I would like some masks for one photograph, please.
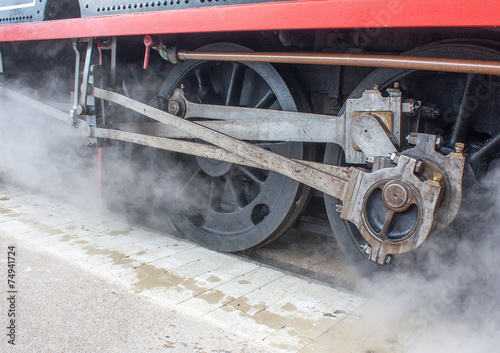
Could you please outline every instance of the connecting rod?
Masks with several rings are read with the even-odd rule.
[[[189,134],[196,138],[200,139],[231,152],[233,154],[256,164],[265,169],[277,172],[340,199],[346,199],[346,194],[349,183],[336,176],[334,176],[304,164],[243,141],[234,138],[196,123],[187,120],[119,94],[109,91],[93,87],[91,91],[91,95],[123,106],[164,124]]]
[[[265,169],[279,173],[342,200],[341,217],[355,224],[368,244],[365,252],[371,260],[382,265],[389,263],[393,255],[410,251],[420,246],[435,226],[452,220],[458,212],[465,161],[462,154],[457,153],[444,156],[435,150],[437,136],[431,135],[411,134],[409,142],[416,145],[408,154],[393,153],[390,159],[395,167],[376,170],[369,172],[360,168],[349,168],[293,159],[288,158],[232,137],[210,128],[158,109],[116,93],[93,87],[89,93],[95,97],[115,103],[209,143],[204,144],[96,127],[78,118],[76,120],[76,127],[84,130],[84,134],[90,138],[101,138],[118,140],[220,160]],[[376,190],[382,190],[382,201],[387,204],[390,210],[386,216],[382,230],[378,230],[368,221],[366,200],[377,196]],[[394,215],[406,211],[409,206],[418,210],[414,226],[396,241],[388,235],[394,220]],[[436,176],[432,181],[424,175],[417,175],[421,169],[418,165],[423,160],[429,160],[436,164],[432,171],[437,171],[442,179],[445,174],[452,188],[441,183]],[[61,112],[40,102],[29,100],[30,106],[63,121]],[[0,95],[19,101],[22,96],[0,86]],[[444,197],[444,207],[435,212]]]

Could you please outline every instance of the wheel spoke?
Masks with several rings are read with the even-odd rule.
[[[226,99],[225,106],[236,106],[240,105],[241,96],[246,68],[246,67],[239,63],[233,63],[233,66],[230,80]]]
[[[168,210],[176,227],[188,237],[203,245],[222,251],[240,251],[274,240],[292,225],[308,199],[301,193],[309,191],[302,188],[296,183],[279,174],[269,173],[258,168],[230,165],[226,168],[228,163],[220,163],[190,156],[180,155],[179,159],[187,164],[193,162],[197,164],[186,170],[186,177],[183,188],[182,202],[178,202]],[[200,62],[195,64],[183,63],[173,68],[162,87],[160,94],[170,96],[174,89],[183,85],[186,98],[195,103],[247,107],[265,109],[273,108],[296,111],[297,107],[285,82],[276,70],[268,63],[223,63]],[[301,143],[289,143],[282,154],[291,158],[303,158],[303,148]],[[223,46],[219,43],[207,46],[203,50],[210,48],[220,51],[225,48],[231,51],[243,50],[238,46],[229,44]],[[268,149],[274,149],[275,145],[269,144]],[[196,170],[195,176],[191,175],[198,166],[200,170]]]
[[[276,97],[273,91],[269,89],[267,93],[265,95],[254,107],[254,108],[263,109],[268,109],[273,103],[277,101]]]
[[[181,195],[185,194],[185,193],[188,188],[200,174],[201,172],[201,168],[198,168],[196,171],[187,182],[187,183],[183,185],[182,189],[180,190],[179,195]]]
[[[242,166],[238,166],[238,167],[243,173],[249,177],[255,182],[260,185],[261,185],[264,183],[265,179],[263,179],[256,174],[252,171],[246,167]]]
[[[450,146],[453,147],[456,142],[462,142],[465,137],[466,132],[471,112],[468,110],[469,99],[472,93],[472,83],[475,76],[474,74],[468,74],[458,114],[455,124],[454,124],[450,140]]]
[[[215,210],[216,211],[220,209],[220,207],[222,200],[222,193],[223,191],[222,184],[219,180],[213,179],[211,181],[210,188],[210,192],[208,204],[209,209]]]
[[[385,219],[384,224],[380,233],[380,234],[385,240],[389,239],[387,237],[387,233],[391,224],[395,211],[389,209]]]
[[[212,81],[211,80],[206,71],[205,71],[198,68],[194,71],[195,75],[197,84],[197,90],[196,96],[198,99],[198,103],[206,103],[208,99],[214,99],[212,97],[215,93]]]
[[[242,186],[231,178],[227,178],[227,182],[229,186],[234,202],[237,208],[242,208],[246,206],[247,204],[244,199],[244,192]]]
[[[272,104],[269,107],[269,109],[274,110],[281,110],[281,107],[279,102],[276,98],[276,100],[274,100]]]
[[[482,163],[486,161],[491,157],[500,152],[500,134],[491,139],[486,143],[478,150],[471,155],[469,160],[471,164],[476,165]]]

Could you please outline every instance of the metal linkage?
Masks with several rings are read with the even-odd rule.
[[[97,138],[118,140],[169,151],[197,156],[241,165],[256,168],[263,168],[259,164],[237,155],[219,147],[210,145],[174,139],[153,136],[110,129],[98,128],[88,125],[85,129],[85,135]],[[348,181],[349,168],[334,166],[316,162],[294,159],[290,159],[294,161],[335,177],[344,181]]]
[[[419,57],[388,55],[353,54],[313,53],[285,53],[263,52],[212,52],[177,50],[175,47],[168,48],[161,43],[156,49],[164,59],[174,63],[187,60],[222,61],[251,62],[284,63],[293,64],[339,65],[354,66],[396,68],[415,70],[425,70],[477,74],[500,75],[500,62],[492,61],[470,60],[441,58]]]
[[[266,150],[262,148],[226,135],[193,122],[189,121],[119,94],[97,88],[93,88],[92,93],[95,97],[113,102],[160,122],[224,149],[257,164],[261,168],[274,171],[289,177],[338,198],[344,198],[344,193],[346,186],[345,182],[320,171],[272,152]]]
[[[9,89],[0,84],[0,95],[16,101],[23,105],[37,110],[47,115],[65,123],[69,122],[68,121],[68,113],[36,100],[29,97],[25,95]],[[83,129],[87,126],[86,122],[80,119],[75,119],[74,124],[75,128]]]
[[[84,115],[90,113],[87,108],[88,87],[89,83],[90,68],[93,44],[93,38],[79,39],[87,43],[87,47],[84,67],[83,70],[83,77],[80,83],[80,73],[81,75],[80,66],[81,56],[77,45],[79,40],[73,38],[73,47],[75,54],[75,73],[74,96],[74,104],[70,114],[70,123],[74,124],[78,115]]]
[[[387,166],[371,172],[365,169],[334,166],[288,158],[224,134],[220,132],[110,91],[92,87],[90,91],[91,96],[118,104],[194,137],[206,141],[209,145],[154,136],[93,127],[80,119],[76,119],[76,126],[83,129],[88,138],[102,138],[119,140],[157,148],[270,170],[284,175],[342,200],[341,217],[352,222],[356,225],[367,242],[364,247],[371,260],[381,264],[390,263],[392,255],[410,251],[421,245],[431,231],[447,225],[455,217],[460,205],[465,159],[460,150],[445,157],[436,151],[437,137],[433,135],[411,134],[407,140],[416,147],[401,153],[393,152],[389,158],[382,156],[375,157],[386,162],[373,162],[374,166]],[[65,113],[0,86],[0,94],[22,102],[64,122],[67,117]],[[369,114],[356,123],[368,131],[373,127],[374,118]],[[410,226],[401,227],[401,220]]]
[[[383,265],[390,263],[393,254],[399,254],[413,250],[422,244],[434,226],[435,212],[443,189],[441,185],[422,181],[414,174],[418,160],[404,155],[400,155],[395,168],[385,168],[368,174],[357,169],[353,171],[351,178],[356,180],[354,187],[348,194],[351,198],[342,206],[341,217],[354,223],[369,245],[364,251],[373,261]],[[398,227],[398,217],[405,217],[409,218],[410,227],[397,234],[391,233],[391,228]],[[378,204],[380,208],[385,208],[381,216],[383,222],[373,219],[372,204]],[[409,211],[413,204],[414,212]]]
[[[166,109],[169,113],[185,119],[191,119],[204,126],[241,140],[262,141],[324,142],[338,144],[344,149],[347,163],[363,164],[369,157],[384,156],[397,151],[401,143],[402,130],[400,121],[403,114],[415,114],[412,103],[401,102],[401,92],[396,88],[389,88],[389,97],[383,97],[378,89],[368,90],[360,98],[348,100],[346,113],[341,116],[333,116],[287,111],[192,103],[185,98],[182,89],[176,89],[171,98],[157,97],[167,102]],[[132,124],[117,124],[116,128],[138,133],[145,133],[168,138],[194,138],[188,132],[176,130],[164,124],[144,123]]]
[[[455,215],[454,211],[442,214],[435,213],[445,192],[461,191],[461,184],[465,162],[463,156],[435,157],[441,155],[435,151],[436,136],[418,134],[411,138],[411,142],[419,143],[413,151],[417,157],[394,153],[391,160],[395,167],[382,169],[371,172],[362,169],[331,166],[323,168],[316,163],[309,163],[290,159],[193,122],[133,100],[113,92],[93,88],[92,93],[95,97],[116,103],[192,136],[210,143],[214,146],[119,131],[91,128],[87,130],[89,137],[111,138],[145,145],[170,150],[266,169],[282,174],[342,200],[343,204],[341,217],[354,223],[368,243],[366,252],[372,261],[382,264],[389,263],[392,255],[410,251],[421,245],[435,225],[436,216],[446,221]],[[458,175],[453,181],[453,187],[425,177],[421,159],[427,161],[437,160],[429,170]],[[371,219],[370,207],[377,203],[378,198],[387,209],[382,227]],[[411,227],[401,233],[393,234],[391,230],[403,216],[412,219]],[[447,198],[453,210],[460,205],[460,197],[453,195]],[[382,190],[382,197],[377,190]]]
[[[77,112],[79,101],[80,79],[80,62],[81,58],[79,50],[77,46],[78,40],[76,39],[72,39],[72,43],[75,54],[75,78],[74,82],[73,101],[73,106],[70,112],[70,123],[74,123]]]

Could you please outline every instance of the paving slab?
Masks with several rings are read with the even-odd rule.
[[[232,256],[201,248],[187,241],[131,226],[108,213],[85,211],[40,195],[30,195],[11,187],[0,184],[0,231],[20,241],[34,244],[38,248],[115,285],[120,285],[160,305],[194,317],[202,322],[209,323],[277,352],[346,352],[361,347],[369,347],[376,344],[377,337],[371,335],[372,331],[356,329],[351,337],[348,329],[352,319],[363,305],[364,299],[345,290],[312,282]],[[327,350],[332,345],[338,348],[334,350]]]

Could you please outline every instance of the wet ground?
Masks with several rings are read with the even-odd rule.
[[[232,256],[215,253],[174,237],[133,227],[112,215],[82,209],[57,200],[0,184],[0,231],[4,258],[6,245],[15,245],[19,252],[17,263],[19,296],[17,349],[24,352],[43,351],[154,351],[158,350],[214,352],[259,352],[256,344],[276,352],[365,352],[367,347],[381,346],[380,338],[372,335],[375,328],[359,330],[364,324],[364,299],[347,290],[313,282]],[[211,341],[216,337],[222,338],[215,346]],[[169,326],[176,319],[180,325]]]
[[[1,352],[7,352],[153,352],[252,352],[267,353],[272,351],[260,345],[226,331],[197,318],[184,314],[156,302],[116,282],[104,279],[87,270],[53,254],[47,250],[1,232],[0,236],[1,252],[5,256],[4,246],[13,244],[16,248],[16,283],[18,290],[17,297],[15,346],[8,344],[6,335],[2,333]],[[2,331],[6,331],[5,312],[2,318]],[[2,268],[7,264],[1,261]]]

